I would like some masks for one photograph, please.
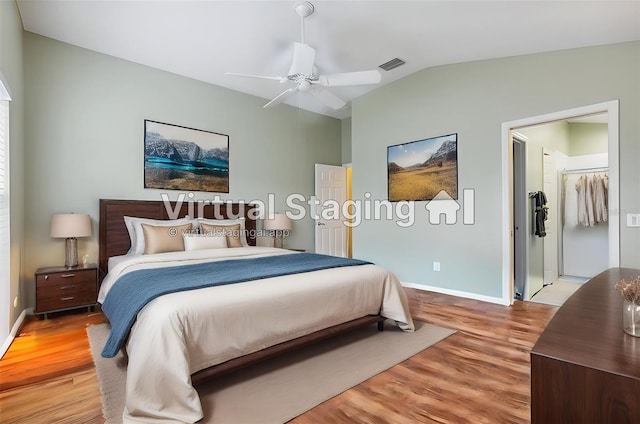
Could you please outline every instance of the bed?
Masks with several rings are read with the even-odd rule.
[[[256,225],[253,208],[245,204],[231,204],[223,208],[208,206],[194,212],[192,205],[171,203],[168,209],[163,202],[100,199],[100,268],[103,272],[99,300],[112,324],[112,336],[121,326],[120,308],[127,303],[147,286],[161,286],[178,275],[194,287],[184,291],[169,291],[153,298],[136,312],[122,344],[106,345],[104,351],[122,348],[127,353],[128,365],[124,422],[167,423],[192,423],[202,419],[202,411],[195,386],[202,381],[283,352],[363,325],[380,324],[383,319],[393,319],[403,330],[413,331],[413,324],[404,292],[395,276],[387,270],[369,263],[334,262],[341,259],[266,247],[256,247]],[[240,246],[232,248],[210,248],[148,254],[126,254],[133,248],[124,216],[161,220],[169,220],[171,211],[173,218],[187,215],[224,222],[240,217],[243,222],[245,238]],[[197,285],[198,278],[222,278],[225,273],[238,279],[239,283],[202,287]],[[295,268],[299,262],[302,270],[281,272],[284,265]],[[259,271],[266,274],[252,280],[252,273]]]

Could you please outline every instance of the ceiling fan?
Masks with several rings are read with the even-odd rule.
[[[227,72],[228,75],[275,80],[281,83],[295,82],[295,86],[288,88],[262,107],[267,108],[277,105],[287,100],[299,91],[308,92],[333,109],[340,109],[346,105],[345,101],[331,92],[326,90],[325,87],[376,84],[381,81],[381,74],[376,70],[319,75],[314,63],[316,53],[314,48],[305,43],[304,32],[304,19],[314,12],[314,5],[307,1],[297,1],[294,6],[294,10],[301,18],[301,42],[294,42],[292,64],[286,76],[280,77],[243,74]]]

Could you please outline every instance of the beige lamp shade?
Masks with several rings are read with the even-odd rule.
[[[77,255],[77,237],[88,237],[92,235],[91,222],[91,217],[87,214],[55,214],[51,216],[50,236],[54,238],[65,238],[65,266],[69,268],[78,266]]]
[[[87,214],[54,214],[51,218],[50,236],[56,238],[67,238],[88,237],[92,235],[91,216]]]
[[[267,216],[264,221],[264,230],[291,230],[292,226],[291,220],[286,214],[280,213],[276,213],[271,216]]]

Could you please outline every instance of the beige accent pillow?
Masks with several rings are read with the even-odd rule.
[[[133,255],[143,254],[145,249],[144,242],[144,236],[142,230],[141,224],[144,224],[156,226],[171,226],[182,225],[190,222],[194,225],[197,225],[197,221],[192,220],[188,217],[174,220],[161,220],[124,216],[125,225],[129,233],[131,243],[131,247],[127,254],[135,254]]]
[[[218,235],[216,234],[209,235],[205,234],[187,234],[183,235],[185,251],[199,250],[204,249],[227,248],[227,240],[225,234],[222,233]]]
[[[184,243],[183,234],[190,232],[192,229],[192,223],[176,226],[156,226],[145,224],[141,224],[144,236],[145,246],[144,254],[164,253],[165,252],[184,251]]]
[[[231,225],[240,224],[240,240],[243,246],[245,247],[249,246],[247,239],[247,232],[245,229],[245,218],[231,219],[216,219],[202,218],[198,218],[194,221],[196,222],[195,226],[200,230],[199,226],[203,223],[208,225],[221,226],[227,226]]]
[[[211,225],[201,222],[200,225],[201,233],[205,235],[214,235],[225,234],[227,241],[227,246],[230,248],[243,247],[241,240],[241,224],[229,225]]]

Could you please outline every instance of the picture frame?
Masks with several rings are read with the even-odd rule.
[[[229,135],[149,120],[144,120],[144,188],[172,190],[216,192],[229,193]]]
[[[458,199],[458,165],[457,144],[458,134],[455,133],[393,145],[387,147],[387,172],[388,200],[393,202],[398,201],[427,201],[436,198],[448,197],[452,199]],[[448,196],[439,195],[443,190]]]

